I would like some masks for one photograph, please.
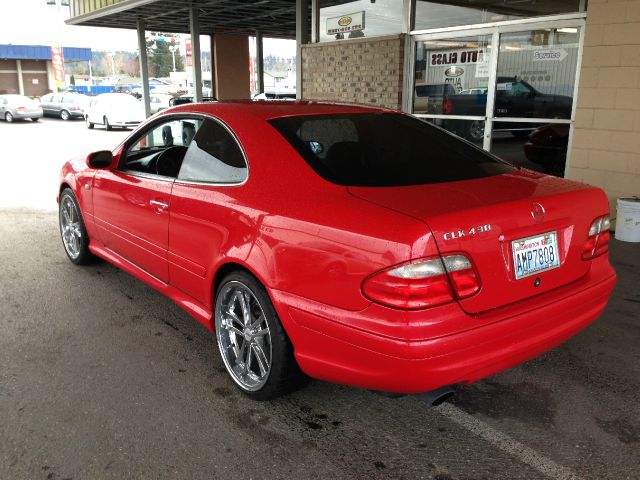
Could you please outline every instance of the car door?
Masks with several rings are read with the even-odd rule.
[[[210,287],[212,283],[213,267],[233,244],[240,248],[238,238],[247,239],[252,235],[251,223],[243,220],[244,216],[234,195],[248,176],[247,163],[240,145],[227,127],[211,118],[205,118],[188,149],[172,191],[169,233],[169,272],[171,284],[208,307],[212,306]]]
[[[40,101],[43,111],[44,114],[49,114],[50,112],[50,105],[53,94],[48,94],[42,97],[41,97]]]
[[[165,283],[169,280],[167,261],[168,233],[171,189],[187,148],[182,145],[182,135],[173,135],[178,129],[179,119],[160,119],[141,131],[121,148],[121,152],[116,152],[115,169],[97,171],[94,180],[94,218],[100,240],[110,249]]]

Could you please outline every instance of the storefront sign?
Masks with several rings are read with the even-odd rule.
[[[54,80],[58,88],[63,88],[65,79],[64,72],[64,61],[62,48],[57,44],[53,44],[51,47],[51,53],[53,73]]]
[[[544,50],[538,50],[534,51],[533,58],[534,61],[562,61],[567,57],[568,53],[565,49],[546,49]]]
[[[326,23],[327,35],[335,35],[341,33],[356,31],[360,31],[365,29],[365,11],[362,11],[336,17],[327,18]]]
[[[442,51],[440,50],[430,53],[429,62],[430,66],[459,65],[468,65],[481,63],[485,63],[485,53],[483,49],[467,49],[463,50]]]

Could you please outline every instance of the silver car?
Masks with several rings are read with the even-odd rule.
[[[45,116],[59,117],[63,120],[68,120],[74,118],[84,118],[84,111],[85,107],[90,101],[89,97],[85,95],[76,93],[52,93],[42,96],[40,100],[43,110]]]
[[[0,119],[2,119],[9,123],[19,119],[30,119],[36,123],[43,115],[43,110],[39,103],[23,95],[11,94],[6,94],[4,95],[0,95]]]

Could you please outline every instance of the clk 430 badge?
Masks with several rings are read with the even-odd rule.
[[[445,233],[443,237],[445,241],[459,239],[465,237],[472,236],[477,234],[489,232],[492,228],[491,224],[488,224],[475,227],[468,230],[464,229],[459,229]]]

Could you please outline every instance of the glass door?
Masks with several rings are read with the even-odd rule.
[[[511,24],[452,32],[439,32],[415,36],[411,112],[513,163],[532,169],[559,176],[564,175],[574,115],[574,100],[581,49],[582,19],[542,22],[515,22]]]
[[[489,87],[491,58],[494,51],[491,34],[478,34],[456,37],[442,36],[434,38],[429,38],[416,42],[413,100],[413,114],[427,118],[431,122],[456,134],[480,146],[484,146],[485,132],[487,116],[487,94]]]

